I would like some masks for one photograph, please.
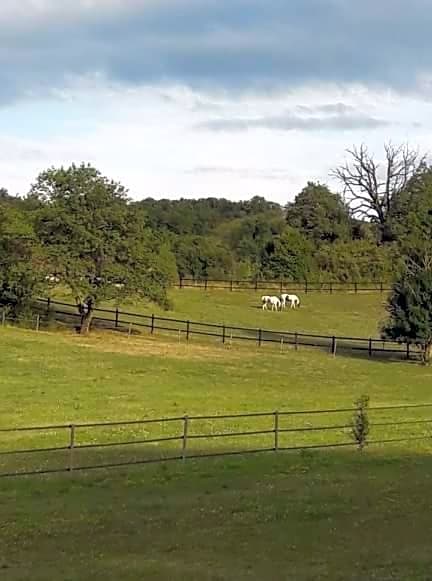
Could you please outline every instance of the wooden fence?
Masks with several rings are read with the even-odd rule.
[[[330,449],[353,447],[357,445],[352,436],[352,415],[356,409],[350,408],[262,412],[202,416],[196,415],[126,421],[64,424],[26,427],[0,428],[0,477],[25,476],[78,471],[193,459],[270,452]],[[425,416],[432,403],[369,407],[370,429],[367,444],[372,445],[424,441],[430,447],[432,432],[432,418]],[[217,442],[227,442],[221,447]],[[329,417],[335,418],[331,423]]]
[[[281,293],[285,291],[310,293],[315,292],[329,293],[346,292],[357,294],[363,292],[378,292],[382,293],[391,291],[391,281],[348,281],[344,282],[330,281],[318,281],[279,279],[268,280],[254,279],[218,279],[196,278],[184,278],[182,276],[174,286],[180,289],[184,289],[191,288],[205,290],[218,290],[239,291],[243,290],[264,291],[272,291]]]
[[[207,337],[225,344],[232,344],[238,341],[260,346],[271,345],[283,352],[288,348],[297,350],[304,346],[319,348],[335,356],[339,354],[357,354],[369,357],[390,358],[401,360],[417,360],[421,357],[418,348],[410,343],[398,343],[377,338],[371,338],[313,334],[290,331],[281,331],[258,328],[239,327],[234,325],[209,323],[134,313],[118,309],[105,309],[97,308],[92,323],[95,328],[110,329],[129,334],[140,333],[145,329],[151,334],[162,332],[175,335],[178,340],[189,342],[195,337]],[[79,328],[80,318],[75,305],[48,299],[38,299],[39,313],[31,323],[35,329],[44,328],[54,320],[65,326]],[[8,322],[3,313],[3,324]]]

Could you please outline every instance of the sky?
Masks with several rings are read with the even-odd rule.
[[[347,148],[365,143],[380,160],[383,142],[406,143],[427,153],[432,147],[432,0],[191,0],[1,0],[0,23],[0,185],[13,194],[26,194],[39,173],[49,167],[89,161],[108,177],[122,182],[134,199],[224,196],[235,201],[260,195],[283,204],[292,199],[310,180],[326,183],[337,190],[339,186],[328,178],[331,169],[344,161]]]

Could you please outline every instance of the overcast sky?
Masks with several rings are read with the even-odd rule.
[[[346,147],[364,142],[379,154],[383,141],[406,142],[425,151],[432,150],[432,5],[428,0],[199,0],[0,0],[0,185],[15,193],[26,193],[38,173],[49,166],[89,161],[110,177],[122,181],[134,198],[220,196],[241,200],[258,194],[285,204],[310,180],[328,181],[328,170],[343,160]]]

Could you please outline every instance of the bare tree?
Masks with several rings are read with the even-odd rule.
[[[390,223],[393,207],[399,195],[407,186],[410,181],[426,163],[426,156],[420,154],[418,150],[413,150],[407,145],[395,146],[388,142],[384,145],[385,155],[385,161],[381,164],[376,161],[365,145],[346,150],[350,159],[342,165],[331,171],[330,175],[342,183],[345,195],[350,206],[354,217],[369,220],[378,224],[380,229],[381,241],[385,241],[389,237],[390,231]]]

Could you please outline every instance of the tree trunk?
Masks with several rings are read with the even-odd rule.
[[[80,333],[81,335],[85,335],[89,333],[92,320],[93,316],[93,309],[89,308],[84,314],[82,314],[81,320]]]
[[[89,297],[83,301],[82,301],[77,298],[77,303],[79,312],[81,316],[81,322],[79,332],[80,334],[84,335],[89,333],[92,320],[93,316],[94,305],[93,298]]]

